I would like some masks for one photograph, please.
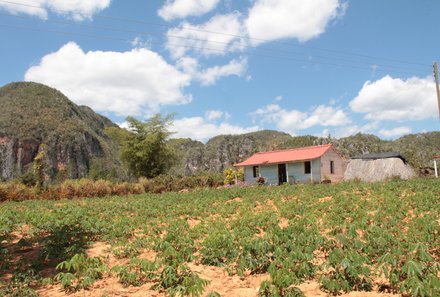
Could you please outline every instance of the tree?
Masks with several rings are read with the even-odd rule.
[[[34,175],[36,178],[36,185],[39,190],[42,190],[43,188],[46,177],[44,172],[45,170],[45,164],[44,160],[46,156],[46,145],[42,144],[39,151],[37,155],[34,159],[33,166],[33,171]]]
[[[120,145],[120,149],[121,159],[133,175],[137,177],[143,176],[148,178],[152,178],[159,175],[167,172],[171,167],[175,160],[175,155],[167,143],[168,138],[174,132],[169,132],[168,128],[172,122],[173,115],[163,117],[159,113],[144,122],[139,121],[132,117],[126,119],[129,125],[128,130],[123,131],[112,128],[107,132],[118,141]]]

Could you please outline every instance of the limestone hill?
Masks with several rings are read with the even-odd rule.
[[[60,175],[69,178],[78,178],[86,176],[93,163],[110,170],[120,170],[120,163],[118,158],[116,144],[104,132],[104,128],[115,125],[109,119],[97,114],[88,107],[76,105],[60,92],[47,86],[31,82],[19,82],[9,84],[0,88],[0,179],[6,180],[18,177],[29,171],[36,154],[44,147],[46,158],[46,173],[49,179],[53,179]]]

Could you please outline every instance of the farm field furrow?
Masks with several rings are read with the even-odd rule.
[[[0,296],[252,296],[327,296],[332,295],[355,296],[440,296],[440,194],[439,179],[415,179],[408,181],[395,180],[371,184],[356,182],[325,185],[321,184],[267,187],[263,186],[216,189],[202,189],[186,193],[153,194],[68,200],[37,200],[0,203]]]

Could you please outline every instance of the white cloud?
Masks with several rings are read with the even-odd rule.
[[[357,96],[350,102],[350,106],[353,111],[359,113],[366,113],[365,118],[371,120],[379,121],[386,120],[395,121],[418,120],[437,116],[437,104],[435,86],[434,81],[429,78],[423,78],[413,77],[406,80],[386,76],[374,82],[367,81],[362,88]]]
[[[166,46],[174,58],[184,57],[186,53],[190,51],[200,53],[206,56],[213,55],[224,55],[226,51],[242,50],[245,45],[244,39],[237,36],[242,34],[244,29],[240,19],[241,15],[237,12],[228,14],[215,16],[205,23],[200,25],[194,25],[184,22],[178,27],[168,30],[167,35],[167,42]]]
[[[151,39],[145,40],[142,38],[138,36],[134,38],[130,43],[134,48],[146,48],[151,49]]]
[[[389,138],[394,138],[398,136],[401,136],[406,134],[410,134],[412,131],[413,130],[409,127],[401,126],[403,127],[399,127],[391,129],[382,129],[378,132],[383,136]]]
[[[277,104],[270,104],[254,112],[253,115],[259,118],[263,122],[274,123],[278,129],[294,134],[299,130],[302,130],[310,128],[314,126],[335,127],[345,125],[352,122],[351,121],[342,109],[336,108],[330,106],[320,105],[306,112],[295,110],[289,110],[283,109]]]
[[[190,84],[191,80],[190,76],[169,65],[160,55],[147,49],[135,49],[126,52],[94,51],[84,52],[74,41],[65,45],[56,52],[48,54],[42,58],[39,64],[28,69],[25,75],[25,80],[39,82],[57,88],[77,104],[87,105],[98,111],[105,112],[112,112],[123,116],[132,115],[148,115],[159,111],[160,106],[184,104],[191,102],[192,97],[183,93],[183,89]]]
[[[202,85],[206,86],[215,84],[217,80],[221,78],[221,77],[225,77],[233,75],[240,77],[246,72],[247,66],[247,59],[242,59],[240,60],[231,60],[228,64],[220,66],[216,66],[208,68],[197,75],[197,79],[201,81]]]
[[[189,16],[199,16],[204,14],[212,10],[216,7],[220,0],[167,0],[158,12],[159,16],[168,21],[179,18],[185,18]]]
[[[344,14],[347,8],[347,4],[337,0],[256,0],[253,6],[249,11],[249,15],[245,22],[250,37],[255,39],[252,40],[253,44],[259,44],[268,41],[286,38],[295,38],[303,42],[318,36],[323,33],[330,22],[339,18]]]
[[[203,69],[202,70],[198,62],[195,58],[187,57],[181,57],[177,62],[177,67],[184,72],[188,74],[195,80],[200,82],[204,86],[214,85],[220,78],[234,75],[238,77],[242,77],[246,73],[247,67],[247,58],[242,58],[238,60],[232,60],[227,64],[219,66],[219,65]]]
[[[69,1],[63,0],[35,0],[31,1],[27,0],[17,0],[13,2],[15,3],[0,2],[0,8],[14,14],[26,14],[35,16],[47,20],[49,11],[59,15],[64,15],[75,20],[80,21],[91,18],[95,14],[106,8],[110,5],[111,0],[73,0]]]
[[[258,126],[247,127],[243,127],[223,122],[219,124],[214,123],[207,118],[199,117],[185,117],[185,118],[174,120],[173,126],[169,130],[178,132],[172,136],[178,138],[189,138],[204,141],[208,140],[208,139],[218,135],[231,134],[240,134],[253,132],[259,130]]]
[[[205,118],[209,121],[213,121],[218,120],[224,118],[226,121],[230,116],[230,114],[226,112],[219,110],[210,110],[206,112],[205,113]]]
[[[337,138],[345,137],[359,133],[370,134],[374,134],[374,133],[377,129],[379,127],[379,123],[375,121],[374,121],[364,124],[365,125],[360,125],[354,124],[343,126],[334,131],[334,136]]]

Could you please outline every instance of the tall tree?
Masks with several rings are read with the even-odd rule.
[[[149,178],[151,178],[167,172],[171,167],[175,160],[175,155],[167,142],[168,138],[173,133],[168,130],[174,116],[170,115],[163,117],[159,114],[157,114],[144,122],[139,121],[132,117],[126,119],[129,125],[128,131],[109,131],[109,134],[118,140],[120,147],[121,158],[131,173],[137,177],[143,176]]]

